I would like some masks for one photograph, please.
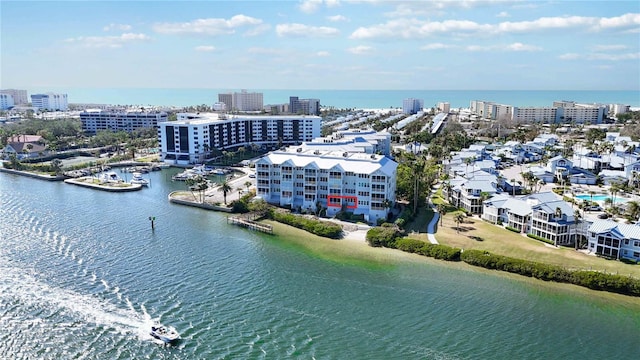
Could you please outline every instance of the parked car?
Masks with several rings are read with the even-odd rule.
[[[600,206],[596,205],[592,205],[587,208],[587,210],[592,211],[602,211],[602,208]]]
[[[599,214],[597,217],[600,219],[607,219],[609,216],[609,214],[605,213],[601,213],[603,214]]]

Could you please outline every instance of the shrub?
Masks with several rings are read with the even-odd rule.
[[[459,261],[461,250],[457,248],[453,248],[448,246],[428,243],[419,240],[407,238],[397,239],[395,243],[396,248],[403,251],[422,255],[448,261]]]
[[[383,224],[383,226],[371,228],[367,233],[366,240],[370,246],[377,247],[383,247],[394,248],[396,247],[395,242],[397,238],[401,236],[401,232],[397,227],[392,224]]]
[[[519,229],[509,226],[505,226],[505,229],[509,230],[516,233],[520,233],[521,231]]]
[[[491,269],[506,271],[532,277],[543,280],[569,283],[585,287],[596,290],[603,290],[633,296],[640,296],[640,280],[628,277],[591,271],[570,271],[559,266],[539,263],[530,261],[495,255],[485,251],[477,250],[467,250],[460,254],[460,259],[468,264]]]
[[[532,234],[527,234],[528,237],[536,240],[544,242],[549,244],[554,245],[554,242],[545,238]]]
[[[270,210],[268,213],[269,218],[279,222],[299,228],[319,236],[337,239],[341,237],[342,233],[342,227],[339,225],[334,223],[311,219],[296,215]]]

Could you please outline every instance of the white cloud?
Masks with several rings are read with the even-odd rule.
[[[576,53],[566,53],[561,55],[557,57],[562,60],[571,60],[580,59],[581,57],[581,55]]]
[[[591,53],[585,54],[569,53],[560,55],[558,58],[562,60],[592,60],[613,61],[617,61],[636,60],[640,59],[640,52],[635,53],[625,53],[621,54],[611,53]]]
[[[215,47],[210,45],[203,45],[199,46],[196,46],[194,49],[199,52],[211,52],[215,50]]]
[[[587,59],[590,60],[596,60],[615,61],[636,60],[640,59],[640,53],[630,53],[620,54],[600,53],[588,54]]]
[[[501,45],[483,46],[475,45],[467,46],[465,50],[473,52],[494,51],[515,52],[520,52],[524,51],[528,52],[541,51],[543,48],[536,46],[532,45],[528,45],[517,42],[511,44]]]
[[[349,19],[342,15],[336,15],[332,16],[328,16],[327,19],[328,20],[331,22],[340,22],[349,21],[347,20]]]
[[[608,28],[633,27],[637,27],[640,26],[640,13],[628,13],[621,16],[608,18],[601,18],[598,22],[597,27],[605,29]]]
[[[125,44],[150,40],[151,38],[145,34],[139,33],[140,34],[130,33],[124,33],[118,36],[98,36],[78,37],[65,39],[65,42],[70,43],[77,44],[84,47],[95,48],[120,48]]]
[[[280,24],[276,26],[276,32],[278,36],[283,37],[289,36],[300,37],[330,37],[334,36],[339,35],[339,30],[335,28],[329,27],[318,27],[310,26],[302,24],[294,23],[289,24]]]
[[[507,45],[504,50],[517,51],[526,51],[531,52],[536,51],[540,51],[543,49],[540,47],[532,45],[528,45],[517,42]]]
[[[437,50],[451,48],[455,47],[454,45],[450,45],[441,43],[433,43],[425,45],[419,48],[422,50],[426,50],[428,51],[431,50]]]
[[[310,14],[316,12],[323,4],[327,7],[331,8],[340,5],[340,0],[305,0],[301,1],[298,7],[302,12]]]
[[[496,17],[505,18],[510,17],[510,14],[508,12],[504,11],[501,12],[496,15]]]
[[[596,45],[592,47],[592,50],[597,52],[600,51],[616,51],[623,50],[628,48],[628,46],[621,44],[613,44],[611,45]]]
[[[330,56],[330,53],[327,51],[318,51],[316,54],[316,56],[321,57],[326,57]]]
[[[104,31],[118,30],[121,31],[130,31],[132,28],[132,26],[127,24],[121,24],[111,23],[103,28]]]
[[[153,25],[153,30],[159,33],[168,34],[196,34],[216,36],[216,35],[231,34],[235,33],[238,28],[250,27],[246,34],[253,34],[256,28],[264,28],[263,20],[243,15],[236,15],[228,19],[217,18],[197,19],[190,22],[176,23],[158,23]]]
[[[566,29],[573,28],[589,30],[620,29],[634,30],[640,26],[640,14],[627,14],[619,17],[605,18],[575,16],[545,17],[530,21],[508,22],[502,22],[495,24],[483,23],[467,20],[449,20],[439,21],[419,20],[415,18],[395,18],[384,23],[366,27],[360,27],[349,36],[353,39],[398,38],[408,39],[422,38],[437,34],[452,34],[486,35],[506,33],[527,33],[552,29]]]
[[[356,55],[363,55],[370,54],[373,50],[373,48],[369,46],[360,45],[355,47],[349,48],[346,50],[349,52]]]
[[[299,4],[299,8],[302,12],[307,13],[314,13],[322,4],[322,0],[305,0],[307,1],[303,1]]]
[[[406,39],[419,38],[423,38],[436,33],[458,33],[456,32],[484,33],[492,31],[492,25],[480,24],[472,21],[462,20],[447,20],[439,22],[420,21],[416,19],[393,19],[384,24],[368,27],[361,27],[357,29],[351,34],[350,38],[355,39],[390,38],[402,38]]]

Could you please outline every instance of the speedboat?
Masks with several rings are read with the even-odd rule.
[[[130,182],[132,184],[138,184],[143,186],[147,186],[149,185],[149,181],[147,179],[143,178],[141,173],[136,172],[132,174],[132,178]]]
[[[165,326],[161,324],[157,323],[151,326],[150,335],[153,337],[166,343],[171,343],[181,338],[176,329],[170,326]]]

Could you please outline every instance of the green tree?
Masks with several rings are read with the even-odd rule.
[[[456,233],[459,233],[460,229],[460,224],[464,222],[465,218],[465,215],[462,213],[457,213],[454,218],[455,221],[457,225],[456,229]]]
[[[580,238],[577,232],[578,225],[581,223],[582,217],[580,210],[576,209],[574,212],[574,242],[575,250],[579,250],[579,238]]]
[[[51,169],[56,175],[58,175],[62,173],[62,161],[59,159],[54,159],[50,161]]]
[[[220,186],[219,191],[223,192],[224,204],[227,205],[227,195],[232,189],[228,181],[226,179]]]

